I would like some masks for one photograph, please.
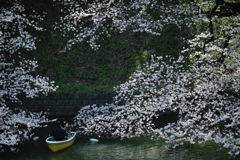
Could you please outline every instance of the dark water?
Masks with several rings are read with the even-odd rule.
[[[156,141],[152,140],[148,137],[135,138],[128,140],[101,140],[97,143],[90,143],[87,139],[78,137],[74,145],[64,150],[54,153],[49,150],[46,145],[43,138],[33,142],[25,144],[19,153],[12,154],[6,153],[2,154],[0,159],[3,160],[67,160],[228,160],[228,155],[224,152],[217,151],[216,145],[209,145],[203,148],[190,148],[180,149],[172,151],[167,150],[165,147],[164,141],[160,140]]]
[[[90,143],[88,138],[78,137],[75,142],[72,146],[64,150],[54,153],[46,146],[45,140],[50,132],[54,125],[50,124],[47,128],[36,130],[36,136],[40,137],[38,140],[25,143],[25,144],[20,147],[20,151],[17,153],[0,153],[0,160],[225,160],[229,159],[226,151],[217,151],[218,147],[214,143],[210,143],[203,147],[189,147],[173,150],[167,150],[165,142],[162,140],[153,140],[149,137],[139,137],[131,139],[123,140],[117,140],[99,139],[99,143]]]

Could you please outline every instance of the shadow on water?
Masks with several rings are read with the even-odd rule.
[[[49,150],[44,142],[45,138],[40,138],[39,140],[25,144],[19,153],[12,154],[8,153],[2,155],[0,159],[3,160],[67,160],[227,160],[229,156],[216,150],[215,146],[209,146],[205,149],[193,148],[185,148],[174,150],[166,150],[164,141],[160,140],[156,141],[150,139],[150,137],[140,137],[127,140],[104,140],[100,139],[99,143],[90,143],[87,138],[82,138],[78,137],[74,145],[64,150],[54,153]]]
[[[153,140],[149,137],[140,137],[129,139],[121,140],[99,139],[99,143],[90,143],[88,138],[78,137],[77,138],[73,146],[58,152],[54,153],[46,146],[45,140],[50,132],[55,127],[55,123],[50,123],[48,127],[41,129],[36,130],[35,135],[40,137],[38,140],[25,143],[25,144],[20,146],[20,151],[17,153],[0,153],[0,160],[225,160],[229,159],[227,152],[217,151],[217,144],[210,143],[203,147],[187,147],[174,150],[167,150],[165,142],[162,140]]]

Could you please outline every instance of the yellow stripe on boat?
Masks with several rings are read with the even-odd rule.
[[[69,138],[69,139],[61,141],[53,141],[53,137],[52,136],[47,138],[46,141],[47,144],[50,150],[54,151],[52,152],[56,152],[58,151],[66,148],[70,146],[74,143],[76,138],[76,133],[78,132],[71,132],[72,136],[72,137]]]

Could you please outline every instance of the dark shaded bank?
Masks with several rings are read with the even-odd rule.
[[[153,122],[156,127],[157,128],[161,128],[165,126],[169,123],[177,122],[179,118],[178,115],[178,113],[174,113],[168,112],[170,113],[165,113],[161,114],[156,118],[153,119]]]
[[[179,118],[177,113],[165,113],[160,115],[156,118],[153,118],[153,122],[156,128],[164,127],[165,126],[169,123],[177,122]],[[54,119],[58,118],[56,119],[61,120],[63,119],[66,120],[70,124],[74,124],[74,117],[76,117],[72,115],[64,116],[51,115],[50,114],[49,119]],[[54,123],[53,121],[52,123]]]
[[[103,105],[107,103],[113,103],[113,98],[115,94],[116,93],[99,93],[77,94],[65,94],[53,93],[55,94],[50,94],[47,96],[41,95],[38,97],[32,99],[28,98],[27,99],[24,95],[20,95],[19,99],[21,99],[23,104],[7,102],[8,107],[12,109],[17,108],[25,109],[30,111],[41,112],[41,111],[49,113],[49,117],[54,119],[55,118],[65,118],[70,120],[78,114],[78,112],[83,106],[96,104],[98,106]],[[168,124],[168,123],[177,121],[178,117],[178,113],[176,112],[169,112],[171,111],[163,113],[159,113],[159,117],[153,119],[154,123],[157,127],[162,127]],[[124,102],[121,103],[124,104]]]
[[[52,116],[76,116],[81,107],[88,105],[92,105],[94,104],[99,105],[103,105],[107,103],[112,103],[114,94],[112,93],[99,93],[77,94],[61,94],[55,93],[53,94],[49,94],[48,96],[42,95],[39,96],[32,99],[28,98],[27,99],[25,95],[19,95],[19,99],[21,99],[22,103],[23,104],[16,103],[10,102],[12,101],[7,101],[7,106],[12,109],[17,108],[19,108],[31,111],[38,112],[47,112]]]

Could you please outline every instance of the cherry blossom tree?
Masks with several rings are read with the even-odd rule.
[[[60,22],[56,24],[55,29],[59,29],[64,34],[62,35],[67,37],[68,33],[73,33],[73,37],[70,38],[66,47],[61,51],[66,51],[66,49],[71,49],[72,45],[78,42],[82,42],[84,40],[88,42],[92,48],[96,50],[101,46],[96,42],[100,39],[102,40],[104,36],[107,37],[111,36],[111,32],[122,33],[128,29],[134,32],[144,32],[155,35],[160,35],[163,27],[167,24],[176,24],[180,28],[192,25],[193,20],[191,15],[198,11],[191,8],[190,5],[186,4],[179,5],[179,3],[171,0],[167,1],[145,0],[131,0],[127,1],[123,0],[94,0],[96,1],[84,0],[74,1],[56,0],[56,5],[61,5],[61,11],[64,15],[60,18]]]
[[[164,138],[175,147],[184,145],[184,142],[197,143],[204,145],[205,142],[210,140],[219,143],[221,147],[229,148],[229,154],[234,157],[238,155],[240,147],[239,130],[239,117],[240,111],[239,102],[240,74],[239,63],[240,59],[239,54],[239,2],[235,0],[210,0],[206,1],[194,0],[177,1],[135,0],[98,0],[94,1],[86,0],[75,1],[71,0],[59,0],[54,3],[61,6],[63,15],[55,27],[63,32],[63,37],[73,33],[63,51],[72,47],[75,43],[86,40],[94,50],[99,48],[97,41],[106,36],[111,36],[112,31],[116,33],[122,33],[127,30],[135,32],[145,32],[156,35],[160,35],[164,24],[174,24],[180,29],[188,29],[192,33],[193,39],[183,39],[188,43],[188,47],[184,48],[176,60],[170,57],[157,57],[153,56],[151,61],[145,64],[131,75],[128,81],[116,87],[116,95],[114,99],[114,103],[101,106],[91,105],[82,107],[75,119],[79,133],[85,135],[92,135],[113,138],[128,138],[141,135],[149,135]],[[14,146],[31,137],[31,130],[48,121],[46,117],[40,113],[34,113],[21,110],[14,111],[7,108],[5,101],[9,99],[15,102],[20,102],[17,96],[20,93],[25,93],[27,97],[35,97],[39,93],[45,94],[56,89],[53,82],[46,78],[33,74],[37,65],[36,60],[27,60],[21,57],[21,49],[30,50],[35,49],[35,37],[28,32],[28,28],[40,31],[38,23],[43,17],[34,11],[32,15],[23,14],[25,9],[21,4],[21,0],[15,0],[12,4],[1,8],[0,17],[0,63],[1,75],[0,105],[1,116],[0,136],[1,141],[0,146],[3,151],[6,146],[11,150],[15,150]],[[161,114],[168,111],[179,113],[179,119],[162,128],[156,128],[152,120]],[[162,60],[168,58],[168,63]]]
[[[128,81],[118,87],[118,93],[115,99],[115,103],[102,106],[86,106],[81,109],[75,119],[80,133],[84,135],[92,135],[111,138],[128,138],[141,135],[149,135],[164,138],[170,143],[174,144],[172,147],[183,145],[185,141],[193,144],[197,143],[203,145],[207,141],[211,140],[222,145],[220,147],[230,148],[229,153],[232,156],[238,156],[240,145],[239,132],[239,93],[232,94],[227,91],[232,90],[239,91],[240,86],[239,81],[231,81],[232,75],[224,66],[218,63],[215,64],[209,63],[209,57],[203,57],[186,71],[182,65],[182,57],[177,61],[173,61],[174,65],[167,64],[160,60],[161,56],[152,59],[151,63],[145,65],[141,70],[137,71],[130,76]],[[157,118],[159,113],[170,112],[179,112],[179,120],[164,127],[157,129],[153,122],[153,118]],[[119,104],[122,100],[126,101],[124,105]],[[239,78],[239,65],[238,72],[237,74]]]
[[[75,119],[76,124],[79,128],[80,134],[95,135],[110,137],[127,138],[142,135],[149,135],[163,138],[174,148],[183,145],[188,141],[191,145],[196,143],[203,145],[208,141],[213,141],[219,144],[220,149],[223,147],[229,149],[229,155],[233,157],[239,155],[240,143],[239,134],[240,136],[240,121],[239,117],[240,111],[240,101],[239,97],[240,81],[239,30],[240,32],[239,23],[240,17],[238,11],[235,6],[239,5],[239,1],[231,1],[214,0],[210,1],[204,1],[192,2],[191,5],[198,10],[193,23],[195,25],[193,38],[188,40],[189,47],[183,48],[177,60],[173,59],[169,55],[169,63],[164,62],[162,57],[153,56],[151,62],[144,64],[142,68],[131,75],[128,81],[116,87],[117,94],[114,98],[114,103],[101,106],[92,105],[83,107],[79,112]],[[179,118],[176,122],[170,123],[166,126],[161,128],[156,128],[153,122],[153,118],[157,118],[160,113],[169,112],[178,112]],[[186,62],[190,65],[185,67]]]
[[[26,97],[32,98],[36,96],[40,93],[47,95],[48,92],[55,91],[57,87],[54,86],[54,82],[49,80],[49,78],[33,74],[37,66],[37,61],[24,59],[21,55],[21,50],[25,49],[28,51],[36,49],[35,44],[36,39],[29,31],[29,27],[36,31],[40,31],[43,29],[38,26],[38,22],[44,17],[33,11],[33,15],[25,13],[25,8],[21,5],[21,1],[16,0],[12,1],[6,1],[0,9],[0,81],[0,151],[2,152],[6,150],[15,151],[17,150],[16,146],[26,140],[30,140],[33,135],[31,132],[34,128],[44,126],[46,122],[50,122],[44,113],[38,113],[16,109],[15,110],[7,108],[6,101],[17,102],[21,102],[17,95],[25,93]]]
[[[1,22],[0,31],[0,52],[2,53],[7,52],[11,54],[15,53],[20,49],[32,50],[36,49],[35,44],[36,37],[34,37],[27,31],[27,27],[31,27],[36,31],[41,31],[44,29],[40,27],[39,28],[38,23],[42,20],[43,20],[44,15],[42,13],[42,15],[33,10],[33,14],[29,15],[28,16],[26,12],[25,14],[25,9],[21,4],[22,1],[18,0],[13,0],[15,1],[6,1],[1,8],[0,17],[0,24]]]

